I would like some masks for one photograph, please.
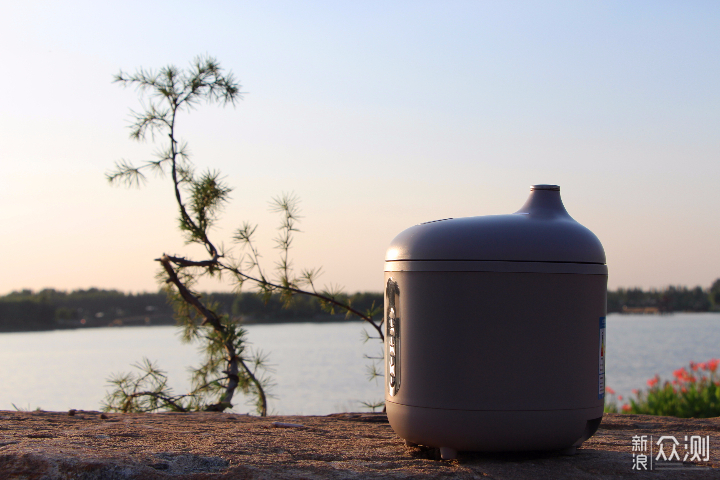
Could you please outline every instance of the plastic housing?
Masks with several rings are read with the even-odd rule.
[[[409,443],[440,447],[444,457],[452,457],[457,450],[484,451],[562,450],[577,447],[597,430],[604,410],[604,359],[607,271],[604,249],[595,235],[570,217],[562,204],[558,185],[535,185],[525,205],[513,214],[442,220],[417,225],[398,234],[387,251],[385,266],[386,405],[389,422],[395,431]]]

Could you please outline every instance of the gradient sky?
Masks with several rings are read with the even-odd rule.
[[[156,147],[128,139],[129,110],[141,108],[136,91],[111,84],[113,73],[174,64],[183,68],[198,54],[211,54],[236,75],[246,93],[235,109],[204,105],[179,120],[180,135],[188,142],[197,167],[221,169],[234,191],[214,238],[227,241],[244,219],[259,224],[260,248],[268,265],[276,258],[271,242],[278,220],[268,212],[268,200],[285,191],[301,197],[304,220],[293,251],[296,267],[324,266],[321,283],[340,284],[350,291],[381,291],[384,253],[395,234],[419,222],[441,218],[510,213],[522,206],[532,183],[558,183],[569,214],[596,233],[607,251],[610,287],[709,286],[720,274],[720,2],[543,1],[349,2],[299,2],[5,2],[0,20],[2,59],[0,123],[0,210],[1,294],[24,288],[115,288],[131,292],[155,290],[156,258],[164,252],[195,256],[199,250],[182,246],[169,180],[153,179],[142,190],[111,187],[103,177],[117,159],[149,160]],[[202,283],[204,290],[228,289],[226,284]]]

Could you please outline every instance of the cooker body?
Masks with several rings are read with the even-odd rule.
[[[416,262],[387,262],[385,276],[385,395],[388,418],[394,431],[411,443],[458,450],[489,451],[552,450],[577,446],[595,432],[603,414],[604,398],[604,370],[607,270],[605,266],[553,265],[530,268],[538,271],[518,271],[517,265],[492,270],[470,261],[470,268],[443,269],[440,263],[433,264],[431,272]]]

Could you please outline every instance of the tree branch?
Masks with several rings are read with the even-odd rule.
[[[225,328],[221,323],[219,317],[211,310],[205,307],[195,295],[181,282],[171,264],[171,260],[167,255],[163,255],[161,258],[157,259],[161,264],[168,275],[170,281],[175,285],[183,299],[189,304],[191,305],[203,316],[204,320],[202,324],[210,323],[215,329],[221,332],[225,332]]]
[[[169,397],[159,392],[147,391],[141,392],[134,392],[131,394],[127,395],[128,399],[146,396],[157,398],[171,405],[178,411],[183,412],[189,411],[184,407],[176,403],[174,399],[178,399],[187,397],[189,395],[182,395],[174,397]]]
[[[238,362],[242,363],[242,359],[237,354],[232,339],[224,335],[227,331],[226,327],[222,325],[219,317],[211,310],[206,307],[202,303],[179,279],[176,272],[172,267],[170,258],[165,254],[158,260],[168,275],[171,282],[175,285],[183,299],[189,304],[193,306],[205,319],[201,324],[210,323],[215,330],[222,334],[224,339],[223,345],[227,355],[226,359],[228,364],[227,371],[228,383],[225,387],[225,391],[220,400],[218,407],[231,406],[231,402],[235,391],[239,384],[238,367]],[[262,411],[266,411],[266,400],[262,388],[258,388],[260,394],[262,399]]]
[[[213,259],[209,260],[201,261],[197,261],[189,260],[183,257],[178,257],[167,255],[163,255],[166,257],[172,262],[178,266],[191,267],[213,267],[218,265],[218,261],[219,255],[215,255]],[[162,261],[162,259],[154,259],[157,261]]]
[[[267,416],[267,398],[261,383],[250,369],[242,359],[240,359],[240,365],[242,366],[249,378],[256,386],[257,391],[258,391],[260,407],[260,416]]]
[[[209,267],[213,267],[217,266],[219,269],[226,270],[258,284],[268,286],[274,289],[290,291],[291,292],[317,298],[322,301],[332,304],[350,313],[371,324],[378,334],[380,339],[384,341],[384,335],[380,326],[376,324],[372,318],[345,304],[325,295],[316,292],[299,289],[289,285],[280,285],[269,281],[265,279],[259,279],[244,273],[238,269],[220,262],[217,255],[212,260],[198,261],[189,260],[181,257],[176,257],[165,254],[159,259],[155,259],[165,266],[163,258],[180,266]],[[188,291],[188,293],[195,301],[185,299],[198,309],[196,303],[201,305],[200,301]],[[177,286],[181,284],[178,278],[177,283],[171,275],[172,282]],[[197,310],[206,318],[208,318],[202,310]],[[175,271],[170,268],[176,280],[177,278]],[[181,290],[181,295],[186,298]],[[165,267],[169,274],[168,268]]]
[[[226,265],[218,261],[218,268],[229,271],[248,280],[252,281],[258,284],[268,286],[274,289],[283,290],[317,298],[325,302],[330,303],[350,313],[371,324],[378,333],[380,339],[384,340],[384,335],[380,326],[370,317],[347,305],[332,298],[315,292],[299,289],[289,285],[279,285],[269,281],[258,279],[242,272],[236,268]]]

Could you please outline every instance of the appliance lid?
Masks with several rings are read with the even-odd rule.
[[[567,213],[560,197],[560,187],[556,185],[534,185],[526,202],[521,209],[512,214],[483,216],[438,220],[424,223],[408,228],[395,237],[386,253],[386,261],[421,260],[425,261],[442,260],[543,262],[559,262],[605,264],[606,260],[604,249],[598,238],[588,229],[577,222]]]

